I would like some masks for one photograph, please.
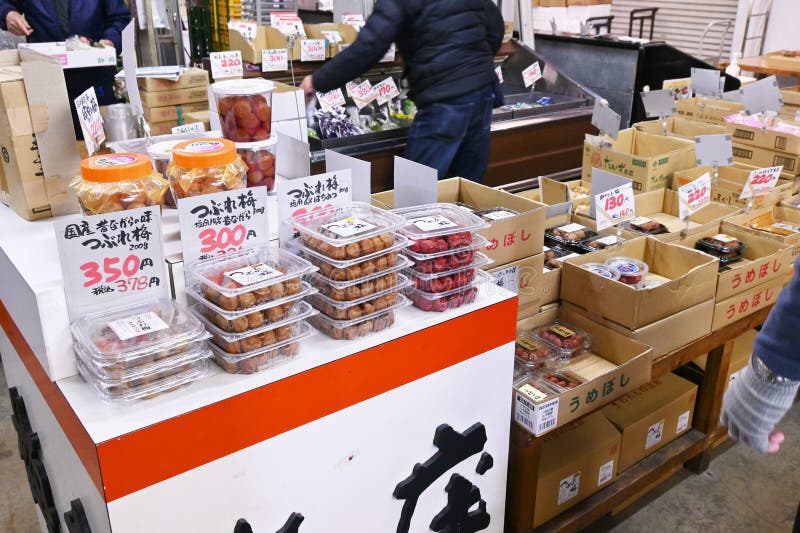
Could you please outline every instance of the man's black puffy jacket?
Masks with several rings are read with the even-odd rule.
[[[314,88],[318,91],[328,91],[343,86],[349,81],[363,74],[381,59],[394,41],[406,65],[405,74],[410,84],[412,97],[418,106],[448,100],[482,88],[495,81],[493,58],[501,45],[504,29],[502,17],[498,8],[491,0],[377,0],[373,12],[360,32],[356,41],[335,57],[313,75]]]

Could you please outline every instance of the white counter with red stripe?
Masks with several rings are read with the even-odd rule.
[[[30,429],[41,444],[39,458],[50,483],[52,505],[45,511],[62,521],[72,502],[80,498],[91,531],[233,532],[238,519],[244,519],[254,531],[345,532],[428,531],[460,526],[466,531],[502,531],[504,509],[516,307],[515,295],[491,285],[483,285],[475,303],[442,313],[427,313],[411,308],[401,310],[393,327],[355,341],[335,341],[319,333],[302,342],[301,353],[287,363],[252,375],[229,375],[214,367],[213,376],[180,390],[145,401],[118,405],[101,402],[78,375],[52,382],[42,364],[40,328],[65,327],[57,323],[19,324],[20,319],[48,313],[45,301],[35,295],[53,293],[53,286],[7,285],[0,287],[0,351],[9,385],[24,403]],[[11,257],[6,253],[0,257],[1,279],[26,280]],[[70,338],[62,332],[49,332],[49,338]],[[5,253],[8,236],[0,236],[0,248]],[[38,278],[52,282],[54,275],[41,273]],[[0,209],[0,225],[8,214]]]

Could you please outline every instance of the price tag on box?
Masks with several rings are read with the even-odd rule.
[[[262,72],[275,72],[288,70],[288,56],[287,49],[264,49],[262,52]]]
[[[278,219],[282,222],[279,229],[280,245],[284,246],[294,237],[295,229],[290,222],[292,217],[301,215],[328,207],[337,207],[345,205],[352,201],[352,182],[350,169],[346,169],[308,177],[278,181],[276,191],[277,199]]]
[[[679,198],[679,218],[686,219],[694,213],[710,204],[711,200],[711,175],[707,172],[696,179],[678,188]]]
[[[374,89],[378,103],[381,105],[385,104],[400,94],[393,78],[389,77],[374,86]]]
[[[331,110],[338,106],[344,106],[346,102],[344,95],[340,89],[335,89],[335,90],[323,93],[317,92],[316,96],[320,103],[322,110]]]
[[[542,78],[542,74],[540,66],[538,61],[532,64],[528,67],[522,71],[523,81],[526,88],[530,87],[535,84],[535,82]]]
[[[758,169],[751,171],[747,181],[740,196],[740,200],[766,195],[773,191],[780,177],[783,170],[783,166],[778,166]]]
[[[367,79],[365,81],[353,87],[350,95],[358,108],[361,109],[376,99],[376,93],[375,89]]]
[[[210,60],[212,77],[216,80],[226,78],[243,77],[243,65],[240,51],[234,51],[212,52],[210,55]]]
[[[205,126],[203,122],[197,122],[193,123],[185,124],[171,128],[171,134],[192,133],[200,133],[205,132]]]
[[[598,99],[595,100],[591,124],[595,126],[600,132],[608,135],[615,139],[617,139],[620,126],[621,116],[610,108],[607,102]]]
[[[705,135],[695,137],[696,147],[696,162],[698,166],[728,166],[733,164],[733,155],[732,136],[729,134],[720,134],[718,135]]]
[[[73,319],[85,314],[104,310],[112,306],[137,303],[145,300],[169,297],[169,284],[163,252],[160,207],[149,207],[86,217],[70,217],[55,219],[54,224],[69,314]]]
[[[326,43],[325,39],[306,39],[300,41],[301,47],[301,61],[324,61],[326,58]]]
[[[185,198],[178,200],[179,223],[180,227],[184,262],[191,262],[262,245],[268,243],[269,239],[266,205],[267,192],[266,187],[254,187]]]
[[[332,44],[338,44],[342,42],[342,37],[339,31],[333,30],[321,30],[320,33]]]
[[[86,91],[79,96],[74,101],[75,108],[78,116],[88,154],[92,155],[106,139],[103,126],[103,122],[95,92],[94,87],[90,87]]]
[[[251,42],[254,41],[257,35],[257,23],[253,21],[249,21],[236,19],[228,22],[228,28],[238,31],[244,38],[246,40]]]
[[[635,208],[633,188],[631,183],[627,183],[603,192],[595,196],[596,216],[597,227],[598,231],[614,226],[631,219],[635,217]]]
[[[517,294],[519,293],[520,283],[520,269],[519,264],[505,269],[501,269],[491,273],[494,279],[495,284]]]

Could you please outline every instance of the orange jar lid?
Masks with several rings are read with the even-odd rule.
[[[224,166],[235,161],[237,155],[234,142],[225,139],[215,138],[201,138],[182,142],[174,146],[172,150],[172,157],[175,164],[181,167],[198,169]]]
[[[113,182],[130,181],[142,178],[154,172],[150,158],[144,154],[125,153],[95,156],[81,161],[81,174],[85,181],[100,182]]]

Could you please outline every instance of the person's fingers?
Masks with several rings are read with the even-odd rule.
[[[785,435],[783,432],[779,431],[775,430],[777,431],[774,431],[769,435],[769,439],[770,443],[782,444],[785,440]]]

